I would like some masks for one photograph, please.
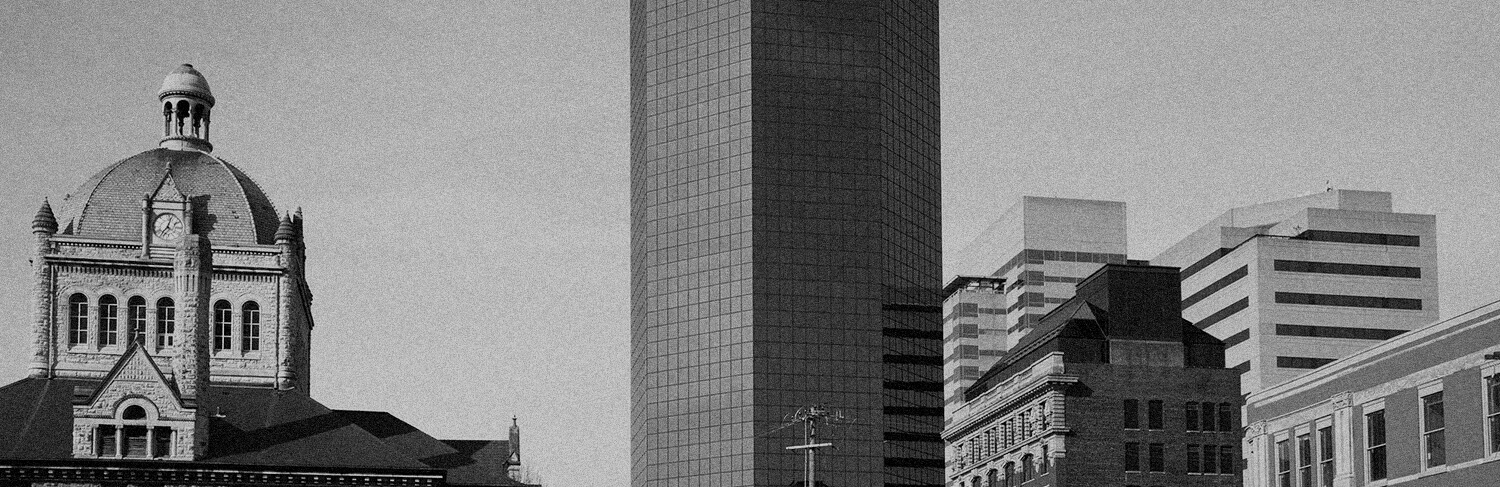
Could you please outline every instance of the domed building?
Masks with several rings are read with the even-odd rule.
[[[439,440],[384,412],[330,410],[310,397],[310,345],[313,331],[312,294],[305,279],[302,213],[281,214],[249,175],[213,152],[209,130],[216,101],[204,76],[186,63],[168,74],[158,94],[163,120],[161,145],[110,165],[89,178],[54,209],[44,200],[34,219],[32,354],[27,377],[0,389],[0,479],[5,484],[155,485],[221,483],[249,484],[451,486],[525,485],[509,478],[519,464],[519,431],[513,418],[508,440]]]

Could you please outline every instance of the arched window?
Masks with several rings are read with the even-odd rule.
[[[69,299],[69,345],[79,345],[86,344],[88,340],[88,314],[89,308],[86,296],[80,293],[72,295]]]
[[[980,477],[976,476],[974,476],[971,480],[970,485],[974,487],[980,487],[981,485],[981,481]]]
[[[999,477],[998,470],[994,469],[990,469],[987,473],[986,478],[986,486],[994,487],[998,486]]]
[[[129,404],[120,411],[117,422],[97,426],[95,437],[97,441],[96,450],[98,456],[109,458],[163,458],[170,455],[173,437],[173,432],[171,428],[150,425],[146,409],[138,404]]]
[[[261,340],[260,311],[257,303],[252,301],[245,303],[242,307],[242,352],[251,352],[260,350],[260,344]]]
[[[127,317],[131,342],[140,344],[145,347],[147,321],[146,304],[145,299],[139,296],[135,296],[130,298],[127,303]]]
[[[1037,467],[1040,474],[1046,474],[1048,471],[1048,466],[1050,458],[1049,451],[1049,446],[1045,444],[1041,446],[1041,457]]]
[[[156,304],[156,340],[158,349],[164,349],[175,345],[175,308],[173,300],[169,298],[160,298]]]
[[[214,351],[227,350],[231,349],[232,345],[232,331],[233,325],[232,306],[227,301],[221,300],[215,303],[213,307],[214,313],[213,342],[212,346]]]
[[[1021,463],[1021,482],[1031,481],[1034,477],[1034,456],[1030,454],[1027,454],[1023,456]]]
[[[1015,470],[1015,464],[1012,462],[1007,462],[1004,466],[1004,487],[1012,487],[1017,486]]]
[[[98,307],[99,313],[99,338],[98,343],[100,347],[118,345],[119,338],[118,321],[118,306],[116,298],[111,295],[100,296]]]
[[[131,405],[122,410],[121,419],[126,420],[142,420],[146,419],[146,412],[140,405]]]

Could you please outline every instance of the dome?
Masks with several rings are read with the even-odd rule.
[[[110,166],[93,176],[68,197],[59,216],[59,234],[115,240],[140,241],[142,233],[142,198],[156,192],[169,175],[177,190],[203,205],[195,209],[194,217],[200,232],[206,234],[214,245],[273,245],[278,225],[277,211],[255,182],[233,165],[206,152],[153,149],[131,157]]]
[[[158,94],[159,98],[164,98],[171,95],[187,95],[200,97],[208,102],[210,106],[214,104],[214,99],[212,95],[206,78],[189,64],[182,64],[167,75]]]

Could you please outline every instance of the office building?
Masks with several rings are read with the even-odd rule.
[[[310,396],[312,297],[304,271],[305,253],[302,214],[279,216],[270,200],[247,174],[213,152],[209,129],[216,103],[205,77],[188,64],[169,73],[150,110],[164,117],[160,146],[113,163],[88,179],[64,201],[58,214],[45,201],[34,216],[32,351],[28,376],[0,390],[0,485],[371,485],[420,487],[525,485],[509,478],[520,459],[519,429],[513,418],[508,440],[438,440],[386,412],[331,410]]]
[[[944,403],[950,420],[953,406],[961,402],[961,392],[999,359],[1013,343],[1024,338],[1041,317],[1074,295],[1075,285],[1107,263],[1126,263],[1126,205],[1122,202],[1024,196],[959,253],[956,273],[965,274],[950,279],[944,293]]]
[[[1246,485],[1252,487],[1350,487],[1363,486],[1462,487],[1494,485],[1500,477],[1500,301],[1393,337],[1302,375],[1250,394],[1246,400]]]
[[[1247,394],[1287,380],[1438,318],[1435,216],[1393,212],[1390,192],[1331,190],[1320,193],[1229,210],[1154,258],[1152,264],[1182,267],[1183,316],[1229,345],[1228,361],[1243,372],[1241,387]]]
[[[784,448],[804,442],[800,428],[782,428],[798,409],[818,404],[850,420],[821,429],[820,440],[835,444],[818,455],[819,481],[832,486],[924,486],[942,483],[941,368],[938,3],[930,0],[861,2],[744,0],[719,2],[636,0],[631,1],[631,182],[632,484],[636,486],[785,486],[804,479],[803,454]]]
[[[1224,344],[1182,319],[1179,310],[1179,284],[1177,268],[1109,264],[1077,285],[1076,295],[1052,311],[997,364],[965,391],[964,401],[942,435],[949,444],[947,482],[951,487],[1034,486],[1142,487],[1147,486],[1239,486],[1239,413],[1242,402],[1234,370],[1224,367]]]

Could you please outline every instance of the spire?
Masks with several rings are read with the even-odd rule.
[[[275,242],[279,244],[284,242],[288,243],[293,242],[296,238],[296,233],[293,223],[289,214],[282,217],[275,235]]]
[[[56,234],[58,226],[55,216],[48,200],[44,198],[44,201],[34,218],[32,228],[34,233]]]
[[[160,147],[178,150],[200,150],[208,153],[213,148],[209,141],[210,113],[215,101],[205,77],[189,64],[183,64],[167,75],[158,94],[158,98],[162,105],[164,120],[164,135]]]

